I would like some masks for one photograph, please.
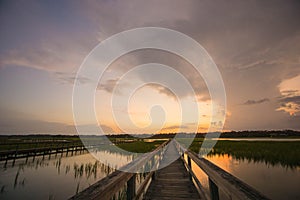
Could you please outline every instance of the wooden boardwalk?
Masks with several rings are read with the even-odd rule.
[[[50,142],[51,145],[47,147],[36,147],[25,149],[18,149],[18,145],[15,150],[10,150],[0,151],[0,161],[16,160],[17,159],[22,158],[26,158],[38,156],[43,156],[48,155],[62,153],[60,154],[65,153],[72,152],[72,156],[74,152],[87,150],[86,149],[82,144],[74,143],[63,143],[53,144],[53,146]],[[43,144],[42,142],[39,144]]]
[[[153,200],[157,199],[162,200],[173,199],[171,200],[196,199],[204,199],[219,200],[219,191],[222,191],[227,199],[243,199],[252,200],[261,199],[269,199],[250,186],[235,177],[207,160],[198,156],[198,154],[185,149],[177,142],[172,140],[164,143],[146,156],[140,158],[124,166],[125,171],[116,171],[87,188],[81,192],[70,198],[73,200],[83,200],[87,199],[96,200],[100,199],[105,200],[117,199],[138,200],[142,199],[149,200]],[[133,171],[149,164],[150,162],[152,167],[158,165],[160,170],[148,172],[142,183],[137,187],[136,183],[137,179],[136,173],[124,172],[127,171]],[[204,190],[202,185],[195,173],[194,169],[195,165],[205,173],[208,177],[209,187],[209,191]],[[125,192],[125,196],[121,195],[123,192]]]
[[[169,164],[170,162],[171,164],[161,169],[156,172],[154,177],[147,192],[144,197],[144,199],[174,199],[201,199],[198,192],[193,183],[190,175],[186,169],[184,165],[183,160],[179,157],[179,153],[176,147],[174,142],[171,142],[167,148],[165,153],[164,162]]]
[[[144,199],[150,200],[161,199],[179,199],[177,200],[186,199],[201,199],[191,179],[189,174],[184,165],[183,161],[179,158],[174,162],[170,165],[162,169],[157,171],[155,178],[152,182],[146,194]]]

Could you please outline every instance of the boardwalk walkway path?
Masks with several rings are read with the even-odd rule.
[[[151,183],[149,188],[144,198],[148,200],[152,200],[159,199],[163,200],[166,199],[179,199],[177,200],[186,199],[201,199],[198,192],[193,183],[188,172],[185,167],[183,162],[181,158],[178,158],[175,162],[164,168],[157,171],[154,179]],[[178,151],[173,143],[171,144],[166,151],[167,157],[166,159],[173,159],[178,157]]]
[[[246,199],[244,200],[268,199],[258,191],[222,169],[195,153],[185,149],[177,142],[169,140],[164,143],[148,154],[139,158],[123,167],[129,171],[147,166],[158,166],[162,169],[145,173],[146,176],[141,184],[136,184],[138,179],[136,173],[121,171],[116,171],[97,182],[71,198],[73,200],[83,200],[87,199],[96,200],[100,199],[105,200],[117,199],[138,200],[142,199],[149,200],[153,200],[157,199],[162,200],[170,199],[175,200],[192,199],[190,200],[203,199],[219,200],[219,191],[222,191],[223,195],[229,199]],[[204,190],[203,187],[196,174],[196,167],[208,176],[208,190]]]

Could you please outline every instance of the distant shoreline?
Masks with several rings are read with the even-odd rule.
[[[270,130],[252,131],[233,131],[218,133],[207,133],[211,138],[268,138],[280,138],[282,139],[287,138],[291,139],[296,138],[296,139],[300,138],[300,131],[290,130]],[[192,133],[171,133],[149,134],[144,134],[139,134],[108,134],[99,136],[99,135],[94,134],[80,135],[82,137],[98,137],[121,138],[144,138],[155,139],[164,138],[183,137],[189,137],[204,138],[206,135],[206,133],[198,133],[196,135]],[[66,134],[48,133],[50,134],[44,133],[35,133],[13,134],[6,134],[2,133],[4,134],[0,134],[0,138],[12,138],[16,137],[17,138],[27,137],[44,138],[42,137],[49,138],[57,138],[72,137],[77,138],[79,135],[75,134]]]

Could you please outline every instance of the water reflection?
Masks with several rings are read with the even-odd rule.
[[[66,199],[81,191],[115,170],[97,160],[92,156],[86,152],[82,152],[82,154],[67,157],[66,154],[50,157],[52,158],[41,157],[37,157],[33,159],[20,159],[15,161],[14,165],[1,163],[0,184],[0,199]],[[132,156],[128,155],[122,155],[114,153],[105,152],[106,155],[109,154],[108,158],[114,160],[116,167],[120,167],[132,161]],[[98,153],[100,154],[105,153],[100,151]]]
[[[250,162],[259,163],[263,162],[267,165],[275,166],[276,165],[281,165],[281,167],[292,169],[295,169],[300,166],[300,142],[286,142],[278,141],[280,142],[248,141],[219,141],[216,145],[212,151],[209,155],[213,156],[215,155],[222,156],[228,155],[232,157],[236,160],[246,161]]]
[[[300,184],[300,170],[299,166],[291,168],[289,167],[284,167],[281,165],[277,165],[267,164],[267,162],[263,162],[246,159],[239,159],[228,154],[222,154],[224,155],[216,154],[210,154],[206,158],[223,169],[228,172],[232,174],[253,187],[268,197],[272,199],[300,199],[300,190],[299,192]],[[205,190],[208,191],[208,178],[199,167],[192,163],[192,166],[196,173]],[[221,190],[220,193],[221,199],[226,199],[225,195]]]

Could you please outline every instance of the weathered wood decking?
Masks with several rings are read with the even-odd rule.
[[[150,200],[160,199],[164,200],[165,199],[192,199],[190,200],[197,199],[201,199],[191,179],[189,174],[185,168],[183,161],[179,158],[174,162],[170,165],[158,171],[147,192],[144,199]]]
[[[171,164],[166,167],[161,169],[156,172],[154,177],[146,194],[145,195],[144,199],[183,199],[201,199],[191,179],[191,177],[184,165],[183,160],[179,157],[179,153],[175,145],[175,143],[171,143],[166,150],[166,155],[164,159],[166,163],[171,163]],[[173,163],[170,162],[175,160]]]

